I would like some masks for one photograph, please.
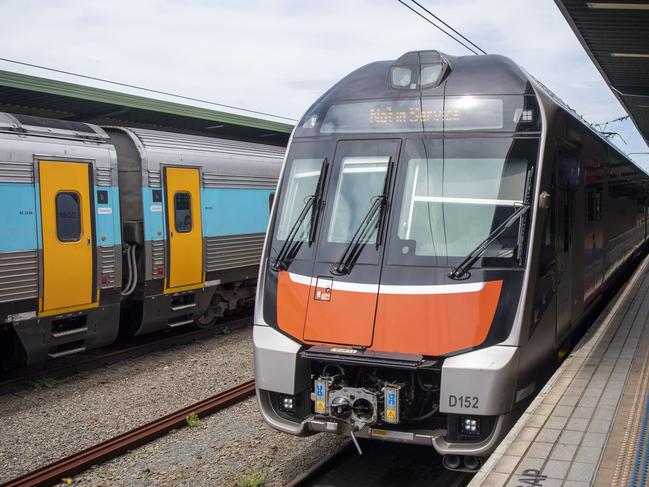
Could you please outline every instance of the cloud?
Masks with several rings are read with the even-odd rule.
[[[81,73],[296,118],[300,116],[322,92],[352,70],[373,60],[394,59],[408,50],[433,49],[463,56],[467,51],[394,0],[329,0],[325,2],[310,0],[250,0],[243,2],[232,0],[150,0],[146,1],[116,0],[109,2],[6,0],[1,3],[3,56]],[[420,0],[423,4],[489,52],[506,55],[518,62],[589,120],[597,122],[615,118],[625,113],[582,48],[554,3],[529,0],[469,0]],[[622,149],[637,152],[647,150],[632,123],[620,124],[630,143]],[[0,63],[0,68],[79,82],[70,78]]]

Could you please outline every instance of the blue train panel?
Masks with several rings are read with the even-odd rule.
[[[165,240],[165,210],[163,201],[157,202],[153,202],[153,191],[161,191],[160,189],[154,188],[142,187],[142,198],[144,221],[144,230],[145,240]]]
[[[6,252],[32,250],[39,248],[39,234],[36,224],[36,217],[37,211],[34,185],[27,183],[0,183],[0,208],[4,209],[5,220],[2,227],[2,234],[0,238],[0,252]]]
[[[268,189],[226,188],[211,189],[203,188],[201,194],[203,213],[203,237],[210,237],[265,233],[267,228],[270,210],[269,205],[269,199],[274,190]]]
[[[110,187],[95,187],[96,223],[96,242],[98,246],[111,246],[121,244],[121,230],[120,217],[119,194],[118,186]]]

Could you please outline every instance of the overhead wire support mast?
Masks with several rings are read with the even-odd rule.
[[[401,4],[426,21],[471,52],[476,55],[483,54],[488,54],[463,35],[439,18],[433,14],[427,9],[414,0],[412,0],[414,3],[430,15],[442,23],[458,35],[474,46],[478,51],[475,50],[450,33],[445,30],[430,19],[406,3],[402,0],[396,0]]]
[[[91,80],[144,91],[152,93],[159,94],[216,106],[233,109],[244,112],[267,116],[297,122],[298,120],[292,118],[235,106],[215,102],[211,101],[159,90],[147,88],[139,86],[81,74],[40,65],[6,58],[0,57],[0,61],[11,63],[44,70]]]

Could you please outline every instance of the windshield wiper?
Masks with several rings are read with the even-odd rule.
[[[371,228],[371,224],[375,217],[383,206],[385,202],[385,196],[376,196],[372,205],[359,226],[340,259],[331,267],[330,272],[335,275],[344,275],[349,273],[358,257],[362,248],[365,244],[363,241]]]
[[[305,198],[305,204],[289,232],[286,239],[281,247],[277,257],[272,265],[273,271],[286,270],[288,266],[287,262],[290,257],[294,256],[296,251],[302,242],[295,242],[295,238],[299,230],[307,215],[311,212],[311,223],[309,233],[308,244],[311,245],[315,237],[315,231],[317,220],[322,204],[322,197],[327,170],[328,166],[327,159],[324,159],[321,168],[317,184],[315,193]]]
[[[376,245],[378,249],[383,233],[385,207],[387,204],[387,197],[393,166],[393,162],[390,160],[387,168],[383,191],[381,195],[375,197],[373,203],[357,229],[341,257],[330,269],[330,273],[338,276],[350,273],[358,258],[364,245],[369,232],[373,229],[371,225],[376,215],[380,215],[377,224],[377,236]]]
[[[462,280],[467,278],[471,275],[468,272],[475,263],[491,244],[510,227],[513,223],[524,215],[530,208],[530,204],[522,204],[516,211],[494,230],[474,249],[466,256],[464,260],[451,271],[448,275],[449,279]]]

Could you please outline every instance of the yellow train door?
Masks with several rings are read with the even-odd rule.
[[[93,233],[91,213],[90,182],[90,168],[88,163],[49,161],[39,161],[40,199],[42,228],[43,282],[43,291],[41,305],[41,313],[50,314],[89,307],[93,302]]]
[[[199,287],[203,281],[202,260],[203,256],[202,239],[202,228],[200,198],[200,173],[198,169],[190,168],[166,167],[165,171],[167,227],[169,255],[168,262],[169,266],[166,292],[172,292]]]

